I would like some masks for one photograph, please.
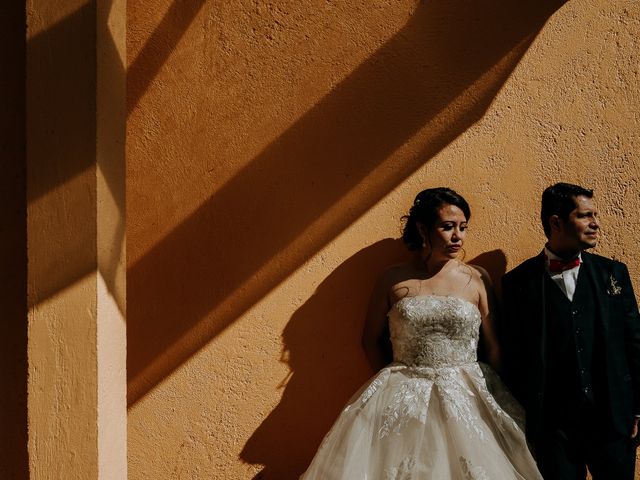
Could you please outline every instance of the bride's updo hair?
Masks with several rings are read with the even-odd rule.
[[[470,208],[466,200],[452,189],[444,187],[432,188],[421,191],[416,197],[408,215],[402,217],[405,222],[402,237],[404,243],[411,252],[423,249],[423,240],[418,228],[418,224],[422,224],[429,230],[433,227],[438,217],[438,209],[446,204],[454,205],[461,209],[465,216],[468,222],[471,214]]]

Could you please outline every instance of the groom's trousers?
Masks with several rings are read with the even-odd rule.
[[[544,480],[585,480],[587,465],[594,480],[634,480],[635,446],[630,437],[617,434],[589,402],[577,409],[579,413],[572,419],[556,426],[546,425],[542,430],[541,435],[535,445],[536,459]]]

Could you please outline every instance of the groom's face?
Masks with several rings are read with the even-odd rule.
[[[556,233],[561,244],[567,249],[580,250],[595,247],[597,243],[600,226],[596,206],[594,200],[585,196],[580,195],[575,197],[576,207],[570,214],[566,221],[559,219],[558,226]]]

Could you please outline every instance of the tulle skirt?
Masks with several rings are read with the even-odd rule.
[[[475,362],[459,366],[439,368],[411,367],[400,364],[393,364],[381,370],[352,397],[323,441],[309,468],[301,478],[305,480],[406,480],[428,479],[501,480],[518,479],[533,480],[542,478],[528,449],[522,427],[524,417],[522,409],[489,366]]]

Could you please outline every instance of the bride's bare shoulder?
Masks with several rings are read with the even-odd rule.
[[[463,274],[468,278],[470,277],[471,284],[475,285],[478,289],[482,288],[486,288],[486,286],[491,285],[491,280],[489,275],[487,271],[481,266],[473,264],[469,264],[461,262],[459,266],[459,271]]]
[[[486,269],[481,266],[477,265],[470,264],[469,267],[473,271],[472,278],[472,283],[478,294],[479,301],[486,300],[488,293],[490,296],[493,291],[493,284],[490,276]]]
[[[473,272],[474,277],[479,278],[480,278],[487,276],[488,278],[488,273],[486,269],[483,267],[479,265],[473,264],[463,264],[470,268]]]
[[[472,264],[468,264],[468,266],[472,269],[474,273],[473,274],[475,279],[481,281],[486,284],[487,283],[491,283],[491,280],[489,274],[485,268],[479,265]]]

